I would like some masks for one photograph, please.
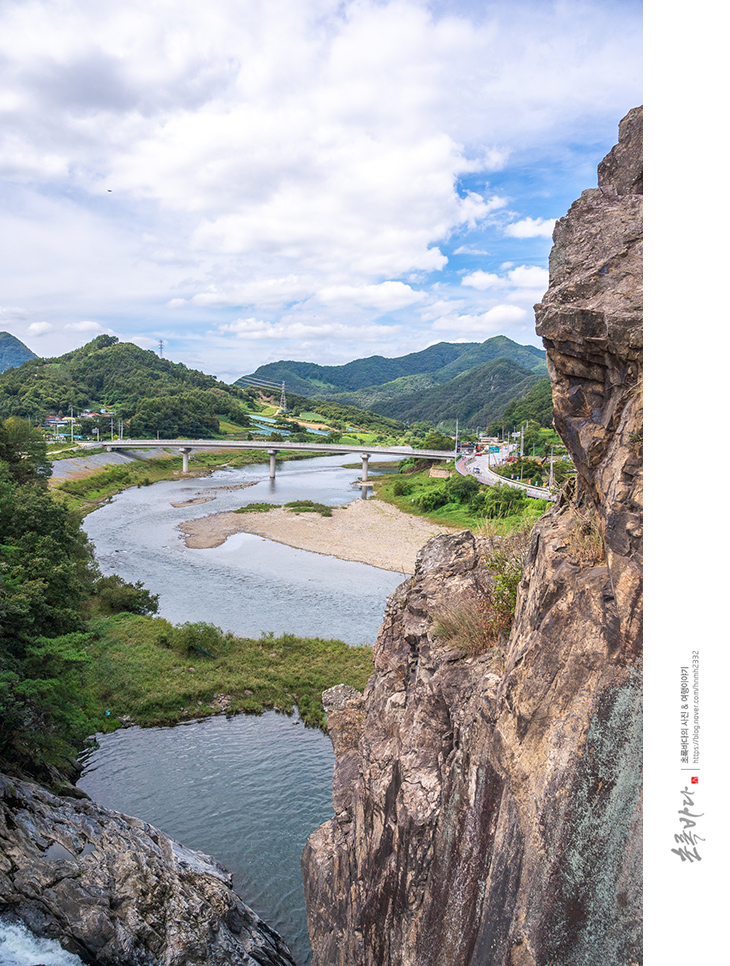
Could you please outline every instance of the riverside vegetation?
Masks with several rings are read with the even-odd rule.
[[[532,526],[549,505],[548,501],[529,498],[519,489],[507,485],[490,487],[479,484],[476,479],[453,472],[446,480],[429,476],[429,469],[423,468],[421,462],[410,459],[402,462],[400,472],[374,479],[377,497],[407,513],[422,515],[443,525],[470,529],[478,534],[489,522],[490,532],[497,534],[506,534]]]
[[[290,712],[297,706],[305,723],[322,727],[321,691],[344,681],[362,689],[372,669],[372,654],[368,648],[352,648],[342,642],[265,636],[258,641],[236,638],[204,623],[177,627],[154,616],[158,598],[139,584],[128,584],[116,575],[102,578],[94,561],[93,550],[80,525],[81,514],[49,490],[50,465],[42,435],[23,420],[11,418],[0,424],[0,767],[10,773],[27,774],[55,784],[74,773],[74,760],[88,735],[129,723],[160,724],[223,711],[262,712],[271,707]]]

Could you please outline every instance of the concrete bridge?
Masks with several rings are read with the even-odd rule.
[[[181,440],[147,440],[130,439],[124,440],[106,441],[82,444],[82,448],[98,448],[99,444],[109,452],[116,450],[155,449],[178,449],[183,455],[183,472],[187,474],[189,455],[192,450],[250,450],[263,449],[267,451],[270,457],[270,478],[274,480],[276,469],[276,455],[281,451],[305,451],[313,454],[343,454],[350,453],[359,454],[362,460],[362,471],[361,484],[368,484],[368,461],[371,456],[397,456],[401,458],[415,457],[433,460],[446,460],[454,457],[453,452],[410,448],[406,446],[382,447],[370,447],[344,444],[301,442],[284,442],[274,445],[270,442],[261,441]]]

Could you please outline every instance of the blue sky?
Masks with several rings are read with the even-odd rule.
[[[642,4],[631,2],[502,2],[330,0],[127,0],[124,5],[103,0],[5,0],[0,6],[0,212],[0,328],[12,332],[40,355],[58,355],[105,331],[151,349],[163,338],[166,356],[231,381],[267,361],[285,358],[335,364],[374,353],[395,356],[440,341],[481,341],[498,333],[537,346],[532,307],[545,293],[552,226],[582,190],[596,184],[596,165],[615,142],[619,118],[641,101]]]

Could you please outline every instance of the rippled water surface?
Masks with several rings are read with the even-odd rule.
[[[336,506],[361,498],[360,489],[352,486],[358,471],[341,466],[348,458],[335,456],[281,463],[277,468],[275,481],[269,481],[267,465],[217,471],[211,477],[171,481],[126,490],[86,518],[84,526],[95,546],[97,559],[104,573],[119,573],[125,580],[142,581],[148,589],[160,595],[160,615],[174,622],[205,621],[244,636],[260,636],[261,631],[340,639],[354,645],[374,642],[387,598],[404,576],[359,563],[291,548],[251,534],[234,534],[220,547],[204,550],[188,550],[177,527],[180,522],[258,502],[281,504],[301,498]],[[208,502],[178,507],[172,505],[207,497]]]
[[[79,786],[100,804],[142,818],[188,846],[214,856],[233,872],[236,892],[287,940],[298,966],[311,962],[299,858],[309,833],[332,816],[331,783],[334,758],[330,741],[321,731],[306,728],[294,718],[270,712],[262,716],[215,717],[170,728],[127,729],[99,737],[100,747],[89,756]]]
[[[176,526],[183,521],[257,502],[281,504],[300,498],[337,506],[362,497],[360,489],[351,485],[359,473],[341,466],[354,458],[336,456],[281,463],[272,483],[267,465],[221,470],[206,478],[171,481],[125,491],[85,519],[85,528],[95,545],[97,559],[104,573],[119,573],[125,580],[140,581],[160,597],[160,614],[173,622],[208,621],[240,635],[258,636],[262,631],[341,639],[355,646],[375,641],[387,597],[403,579],[403,575],[290,548],[250,534],[235,534],[217,549],[189,550]],[[308,834],[332,816],[331,793],[333,755],[329,738],[289,718],[272,713],[259,717],[214,718],[166,729],[128,729],[100,738],[100,748],[91,755],[79,785],[101,804],[144,819],[192,848],[212,854],[232,871],[237,892],[290,944],[298,966],[307,966],[310,956],[299,859]],[[205,497],[209,502],[188,503]]]

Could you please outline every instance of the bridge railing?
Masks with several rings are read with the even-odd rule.
[[[446,460],[453,458],[453,453],[449,451],[418,449],[402,447],[386,447],[363,444],[347,444],[277,441],[246,441],[187,439],[146,440],[142,439],[123,439],[80,444],[85,448],[95,448],[101,446],[108,450],[117,449],[131,450],[156,448],[197,449],[241,449],[245,450],[258,449],[281,451],[305,451],[337,454],[348,453],[357,453],[373,455],[391,455],[405,459],[414,456],[427,459]]]

